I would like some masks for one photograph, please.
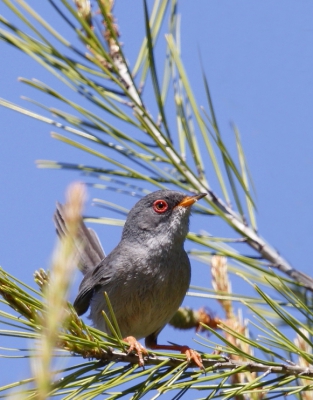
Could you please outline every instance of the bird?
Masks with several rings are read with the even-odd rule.
[[[78,315],[83,315],[90,309],[90,317],[95,328],[111,334],[103,316],[103,310],[110,316],[104,292],[108,295],[122,336],[129,345],[129,353],[134,351],[138,354],[139,365],[144,366],[144,356],[148,354],[146,347],[153,349],[178,350],[185,354],[189,362],[193,362],[203,369],[201,355],[187,346],[158,344],[157,339],[160,332],[171,319],[181,304],[190,285],[191,269],[189,258],[184,248],[184,244],[189,228],[189,219],[192,205],[208,193],[188,195],[175,190],[159,190],[150,193],[139,200],[128,213],[120,242],[106,257],[96,232],[81,222],[78,236],[82,244],[79,248],[79,267],[84,275],[76,298],[73,305]],[[66,235],[67,231],[63,206],[58,202],[53,220],[59,237]],[[138,340],[145,338],[145,348]]]

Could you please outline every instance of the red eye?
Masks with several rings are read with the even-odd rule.
[[[168,203],[164,200],[156,200],[153,204],[153,208],[155,212],[160,213],[164,213],[168,208]]]

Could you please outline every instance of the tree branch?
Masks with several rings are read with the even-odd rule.
[[[263,372],[288,375],[292,376],[292,375],[304,377],[313,377],[313,368],[301,367],[297,365],[292,365],[284,364],[272,366],[253,362],[245,362],[231,359],[227,357],[221,356],[219,360],[213,359],[208,359],[204,358],[202,359],[204,367],[210,370],[210,372],[228,370],[234,370],[240,367],[240,372]],[[107,352],[103,350],[102,356],[98,358],[100,364],[111,362],[122,362],[134,364],[138,364],[138,356],[134,354],[129,354],[117,351]],[[164,364],[165,360],[167,366],[176,367],[184,363],[185,360],[152,355],[144,358],[145,366]]]
[[[223,213],[223,217],[233,228],[247,239],[247,243],[265,259],[271,263],[271,267],[277,269],[302,285],[307,289],[313,292],[313,278],[294,268],[269,244],[250,227],[244,222],[240,216],[220,199],[209,186],[207,182],[202,182],[187,168],[183,165],[182,160],[167,140],[162,135],[157,127],[144,111],[145,107],[142,101],[129,70],[128,66],[121,54],[119,43],[111,37],[108,41],[111,56],[115,67],[118,72],[120,78],[123,83],[128,94],[133,103],[133,108],[134,112],[143,122],[147,127],[156,143],[158,143],[165,153],[172,161],[177,170],[183,173],[197,192],[207,192],[208,194],[206,198],[214,209]]]

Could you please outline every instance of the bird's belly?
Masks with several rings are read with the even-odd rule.
[[[187,290],[176,292],[178,291],[164,291],[164,287],[159,291],[155,289],[149,289],[137,297],[133,297],[132,301],[126,306],[126,315],[131,317],[125,318],[125,314],[120,317],[121,328],[127,336],[133,336],[139,339],[147,336],[161,329],[172,317],[182,302]]]
[[[143,274],[137,276],[136,278],[120,280],[117,284],[109,287],[108,294],[123,337],[132,336],[138,339],[145,337],[162,329],[169,321],[180,305],[183,300],[189,285],[190,279],[190,269],[186,267],[176,271],[172,267],[170,274],[168,270],[163,275],[159,273],[156,277]],[[105,331],[109,333],[102,314],[102,310],[107,311],[108,308],[101,289],[94,296],[91,303],[91,312],[90,317],[93,321],[96,328]]]

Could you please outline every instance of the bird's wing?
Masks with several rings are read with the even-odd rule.
[[[110,269],[106,266],[107,262],[107,259],[103,259],[93,270],[89,270],[84,277],[81,283],[79,288],[79,292],[73,304],[76,311],[79,316],[85,313],[88,309],[90,305],[91,300],[95,292],[101,287],[105,292],[105,287],[109,282],[112,275]]]
[[[78,315],[80,316],[87,312],[88,309],[94,292],[94,288],[90,288],[87,284],[86,286],[81,288],[75,300],[73,305]]]
[[[98,237],[94,230],[87,228],[83,221],[82,221],[79,228],[78,237],[80,242],[83,242],[77,244],[77,250],[79,254],[79,267],[84,275],[89,271],[93,270],[105,257],[105,254]],[[59,203],[57,203],[55,212],[54,217],[54,221],[56,228],[57,233],[59,237],[67,235],[68,231],[66,225],[64,217],[64,211],[63,206]]]
[[[123,290],[123,282],[128,276],[130,269],[136,269],[138,261],[138,251],[135,251],[132,246],[121,246],[121,241],[120,244],[104,259],[93,269],[88,271],[85,275],[80,285],[78,294],[74,303],[74,307],[78,314],[81,315],[87,311],[94,294],[99,290],[111,292],[112,287],[110,286],[113,282],[115,288],[118,287]]]

